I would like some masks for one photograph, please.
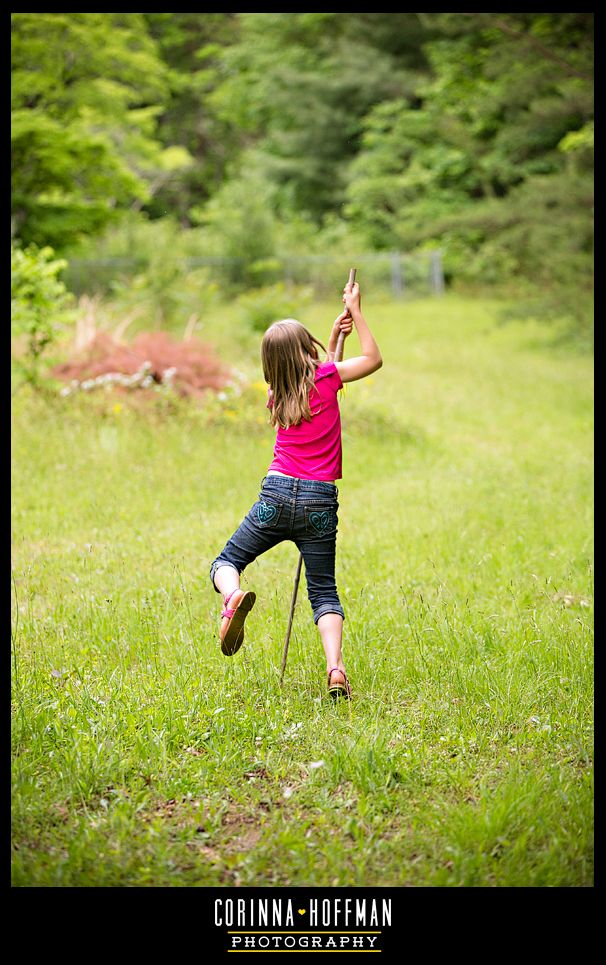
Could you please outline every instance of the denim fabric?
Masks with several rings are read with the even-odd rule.
[[[338,515],[338,488],[331,483],[271,475],[264,478],[259,497],[241,524],[212,564],[210,574],[213,585],[215,572],[221,566],[230,565],[240,573],[260,555],[284,540],[292,540],[303,555],[309,598],[315,623],[325,613],[338,613],[344,618],[344,612],[339,600],[335,580],[335,562]]]

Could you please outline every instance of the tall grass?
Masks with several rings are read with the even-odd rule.
[[[213,340],[249,378],[244,394],[197,408],[163,402],[146,412],[115,396],[42,400],[23,391],[15,396],[13,412],[13,881],[14,885],[585,886],[592,884],[592,394],[590,361],[551,348],[546,330],[519,323],[497,326],[498,304],[450,297],[407,304],[364,303],[386,363],[372,379],[348,386],[343,396],[344,476],[341,486],[337,572],[346,615],[344,652],[355,700],[334,705],[327,699],[322,649],[302,585],[284,685],[279,687],[279,666],[297,554],[293,544],[283,544],[248,568],[244,582],[258,593],[243,649],[231,660],[221,656],[217,639],[219,598],[208,581],[209,564],[255,498],[271,454],[256,340],[240,330],[234,313],[217,317]],[[315,305],[300,319],[325,338],[335,306]]]

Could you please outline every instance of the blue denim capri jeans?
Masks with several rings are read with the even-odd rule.
[[[230,565],[240,573],[259,556],[284,540],[292,540],[303,555],[309,599],[315,624],[325,613],[336,613],[344,617],[344,612],[339,600],[335,579],[336,538],[338,519],[338,490],[336,485],[327,482],[297,479],[293,477],[269,475],[263,479],[259,498],[211,566],[210,577],[214,587],[214,573],[222,566]]]

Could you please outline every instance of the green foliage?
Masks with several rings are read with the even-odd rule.
[[[283,283],[277,283],[273,285],[256,288],[239,296],[237,303],[241,311],[244,322],[256,332],[265,332],[268,326],[275,321],[289,317],[297,317],[303,308],[311,302],[312,289],[299,286],[286,288]]]
[[[273,259],[275,248],[275,217],[272,212],[273,202],[273,190],[271,185],[252,170],[247,176],[227,180],[206,205],[191,212],[193,219],[202,225],[202,246],[206,254],[219,259],[218,268],[228,288],[245,288],[263,283],[265,272],[273,268],[273,261],[268,264],[268,259]]]
[[[211,278],[230,293],[277,282],[283,267],[298,254],[372,250],[412,252],[441,247],[448,283],[537,290],[547,315],[559,304],[579,331],[589,332],[592,275],[593,75],[593,15],[588,13],[393,13],[13,14],[13,235],[23,243],[50,244],[62,253],[103,236],[126,212],[158,226],[157,279],[143,282],[161,300],[160,315],[170,307],[165,297],[171,271],[178,278],[175,249],[161,256],[166,218],[190,232],[193,256],[216,261]],[[150,265],[133,244],[124,256]]]
[[[187,154],[166,153],[155,132],[165,97],[166,69],[148,32],[142,14],[35,14],[12,14],[12,207],[13,233],[25,243],[50,244],[59,249],[80,238],[98,232],[121,207],[141,204],[148,200],[169,172],[189,162]]]
[[[478,15],[440,14],[434,23],[444,34],[425,45],[433,76],[418,88],[422,106],[402,98],[377,104],[366,117],[361,150],[350,166],[347,215],[373,246],[410,248],[431,243],[443,249],[447,277],[462,282],[535,286],[574,315],[576,328],[587,332],[591,326],[593,167],[593,104],[591,80],[592,18],[586,14]]]
[[[216,273],[211,266],[195,263],[205,254],[200,231],[184,231],[172,216],[153,220],[143,214],[129,213],[94,239],[90,239],[72,250],[65,281],[78,293],[94,292],[111,301],[113,313],[121,309],[138,321],[139,326],[183,329],[189,317],[194,314],[202,318],[208,315],[215,303],[218,292]]]
[[[11,246],[11,334],[26,337],[26,352],[16,361],[25,380],[34,385],[39,385],[41,356],[54,342],[62,326],[73,318],[72,306],[74,297],[67,290],[59,276],[68,263],[64,260],[55,258],[54,250],[49,246],[39,249],[32,244],[25,249]]]
[[[193,163],[182,168],[160,186],[154,198],[148,200],[147,209],[153,217],[161,217],[170,211],[183,225],[191,224],[190,209],[209,199],[221,184],[229,161],[241,144],[240,130],[229,120],[221,120],[211,106],[210,96],[223,79],[222,62],[223,50],[237,39],[239,31],[238,14],[206,13],[150,13],[144,15],[151,35],[156,41],[162,57],[168,67],[168,97],[159,120],[158,135],[164,143],[183,145]]]
[[[401,91],[412,91],[426,62],[419,42],[427,35],[414,14],[362,14],[308,13],[286,14],[242,14],[240,40],[224,50],[224,81],[211,95],[213,110],[256,140],[263,177],[279,188],[278,202],[281,210],[309,212],[318,223],[327,212],[339,210],[343,200],[346,166],[358,150],[362,119],[372,105]]]

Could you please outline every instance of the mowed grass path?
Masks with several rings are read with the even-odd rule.
[[[229,312],[216,320],[216,344],[233,355],[251,385],[242,395],[201,408],[156,406],[145,411],[114,395],[41,401],[18,392],[13,408],[13,884],[19,886],[190,886],[194,885],[395,886],[587,886],[593,884],[592,859],[592,360],[550,348],[548,331],[531,325],[497,325],[498,305],[448,296],[441,300],[379,304],[365,298],[365,312],[383,350],[385,367],[371,379],[348,386],[342,401],[344,476],[340,488],[338,580],[346,615],[344,651],[355,700],[334,705],[325,696],[324,659],[302,581],[284,686],[279,688],[279,668],[297,555],[293,544],[283,544],[248,568],[244,583],[258,593],[243,649],[231,660],[221,656],[217,639],[220,599],[207,580],[209,564],[253,502],[271,456],[273,435],[266,423],[257,339],[246,335]],[[310,308],[302,318],[323,341],[339,306]]]

